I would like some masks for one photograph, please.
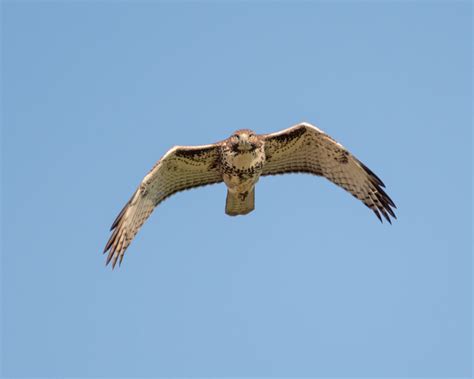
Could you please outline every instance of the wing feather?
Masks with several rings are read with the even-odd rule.
[[[340,144],[318,128],[308,123],[302,123],[279,132],[262,136],[265,142],[266,161],[262,175],[271,175],[300,172],[308,173],[323,176],[335,184],[341,187],[360,200],[373,211],[380,221],[384,218],[391,224],[391,217],[397,219],[392,208],[396,208],[395,204],[383,189],[385,186],[381,179]]]
[[[121,263],[125,252],[134,237],[155,208],[159,204],[168,197],[177,192],[223,181],[219,168],[219,144],[208,145],[188,147],[182,146],[177,146],[171,149],[161,158],[144,178],[137,189],[118,215],[111,226],[112,233],[104,249],[104,253],[109,252],[105,264],[112,262],[113,269],[117,262]]]

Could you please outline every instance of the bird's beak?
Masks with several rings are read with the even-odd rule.
[[[242,150],[250,150],[252,147],[252,145],[249,140],[249,135],[246,133],[242,133],[240,136],[239,144],[239,148]]]

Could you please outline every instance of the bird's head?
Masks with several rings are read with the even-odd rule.
[[[229,140],[231,148],[235,151],[251,151],[258,147],[261,143],[256,135],[252,130],[246,129],[242,129],[237,131],[231,136]]]

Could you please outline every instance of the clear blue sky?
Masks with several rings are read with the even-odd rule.
[[[3,375],[8,376],[235,376],[378,376],[471,377],[472,239],[471,2],[160,2],[38,2],[8,1],[2,3],[2,173],[2,269]],[[225,186],[219,185],[178,194],[159,206],[132,244],[120,270],[106,269],[101,252],[108,237],[110,224],[148,170],[174,144],[204,144],[224,139],[239,127],[263,133],[279,130],[301,121],[312,122],[337,139],[381,177],[398,208],[395,225],[382,224],[359,202],[321,177],[290,175],[260,179],[256,193],[256,211],[246,217],[230,218],[224,214]]]

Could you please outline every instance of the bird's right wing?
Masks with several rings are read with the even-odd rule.
[[[109,251],[106,264],[112,261],[112,268],[116,265],[117,261],[122,262],[125,251],[140,228],[152,212],[155,207],[165,199],[177,192],[205,185],[222,182],[222,176],[219,169],[219,144],[198,146],[177,146],[171,149],[161,158],[144,178],[135,192],[114,221],[111,228],[112,234],[105,247],[104,252]]]

